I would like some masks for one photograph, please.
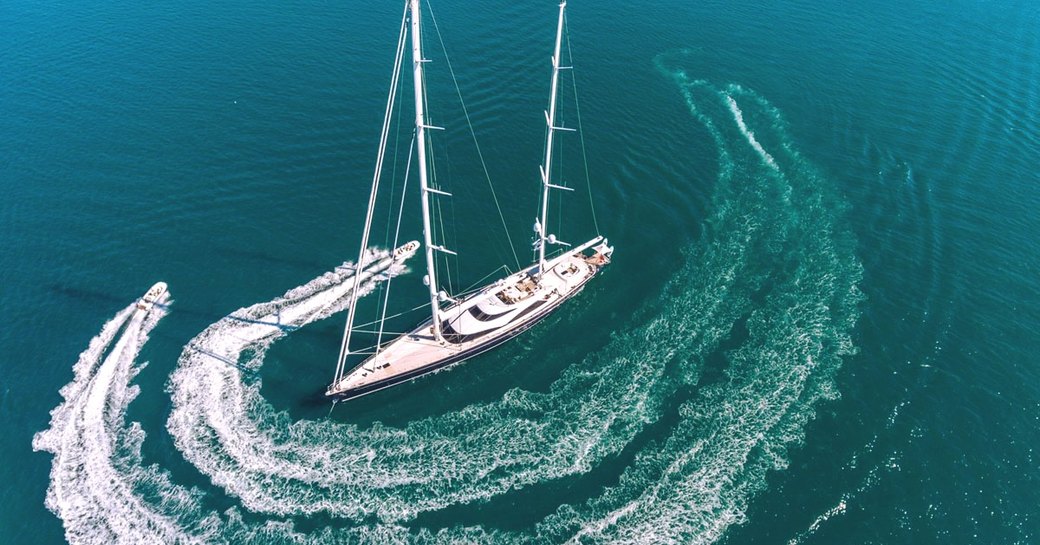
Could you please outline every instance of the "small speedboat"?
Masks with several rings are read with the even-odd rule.
[[[160,281],[153,285],[137,303],[137,308],[141,310],[147,311],[151,310],[154,305],[167,291],[167,284]]]

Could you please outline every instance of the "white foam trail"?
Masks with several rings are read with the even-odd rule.
[[[846,512],[847,504],[844,498],[838,504],[816,518],[809,528],[794,538],[788,541],[788,545],[798,545],[806,538],[814,534],[824,522],[835,516]]]
[[[726,100],[733,115],[737,125],[742,133],[750,144],[758,153],[762,158],[764,162],[774,170],[780,170],[772,155],[768,153],[758,141],[755,136],[753,131],[749,130],[743,118],[743,113],[732,96],[727,96]]]
[[[865,459],[880,456],[882,459],[870,467],[857,487],[841,495],[840,499],[836,505],[817,517],[807,529],[799,533],[789,541],[787,545],[797,545],[817,532],[821,525],[835,516],[846,513],[850,504],[854,504],[859,496],[876,487],[885,473],[899,470],[898,461],[901,456],[898,452],[894,454],[887,452],[875,452],[881,437],[876,433],[862,448],[852,454],[851,458],[845,465],[845,470],[852,471],[864,464]],[[900,414],[901,410],[909,404],[909,400],[904,400],[893,407],[885,424],[885,432],[891,432],[895,426]]]
[[[51,427],[34,436],[33,449],[51,451],[54,455],[46,505],[64,521],[67,540],[77,543],[151,543],[181,541],[188,542],[177,520],[159,509],[146,505],[137,492],[138,457],[133,456],[133,445],[144,437],[138,425],[125,426],[123,419],[126,407],[139,392],[128,384],[143,366],[135,365],[135,359],[150,332],[165,314],[164,299],[149,312],[137,310],[134,303],[118,313],[91,342],[74,367],[74,380],[61,390],[64,402],[52,411]],[[191,503],[191,499],[174,494],[166,499],[169,505]]]

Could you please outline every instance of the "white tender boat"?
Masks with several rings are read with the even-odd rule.
[[[153,285],[138,301],[137,306],[138,310],[148,311],[152,309],[154,305],[167,291],[167,284],[160,281]]]
[[[447,192],[430,186],[427,174],[427,131],[436,128],[427,124],[424,109],[426,105],[422,44],[419,0],[408,0],[402,25],[395,68],[361,247],[357,271],[363,269],[391,113],[402,59],[406,32],[409,21],[413,61],[416,153],[418,157],[427,281],[432,315],[410,332],[382,344],[382,318],[378,340],[373,350],[352,352],[350,347],[361,275],[356,275],[335,377],[325,394],[338,400],[351,399],[393,386],[473,357],[498,346],[533,326],[578,292],[610,262],[613,249],[601,235],[555,256],[546,256],[546,245],[568,246],[546,231],[550,190],[571,188],[553,182],[551,171],[554,135],[559,131],[572,131],[556,125],[557,90],[560,70],[569,68],[560,65],[561,38],[564,30],[566,1],[560,4],[555,44],[549,109],[545,113],[547,128],[546,154],[540,170],[542,186],[540,216],[534,223],[536,259],[530,266],[454,299],[438,287],[435,252],[456,254],[432,240],[430,199],[450,197]],[[345,362],[353,354],[369,355],[360,364],[348,370]]]

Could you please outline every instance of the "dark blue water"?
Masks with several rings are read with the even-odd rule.
[[[1040,532],[1040,372],[1033,360],[1040,347],[1040,218],[1036,166],[1040,157],[1040,7],[1033,3],[760,3],[569,4],[568,17],[577,88],[598,226],[618,248],[613,265],[580,296],[538,329],[464,366],[330,411],[321,394],[332,374],[343,320],[341,290],[350,272],[326,273],[355,258],[401,13],[400,5],[201,3],[99,5],[17,1],[0,6],[0,266],[2,466],[0,534],[11,543],[264,542],[1035,543]],[[555,4],[432,4],[519,259],[523,260],[536,206]],[[442,180],[454,193],[445,234],[464,257],[448,276],[464,287],[513,258],[469,137],[434,27],[427,25],[430,99]],[[564,171],[579,189],[555,212],[563,240],[583,240],[595,232],[579,168]],[[144,319],[129,306],[158,279],[169,283],[173,303]],[[419,259],[393,285],[405,309],[423,300]],[[289,331],[258,323],[278,320],[306,327]],[[407,129],[393,157],[402,166]]]

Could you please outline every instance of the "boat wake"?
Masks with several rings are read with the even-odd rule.
[[[33,448],[55,454],[46,504],[64,521],[68,540],[75,543],[159,542],[181,533],[181,523],[176,514],[178,510],[192,510],[196,503],[190,491],[167,486],[141,486],[163,483],[164,477],[160,470],[143,466],[140,449],[145,434],[138,423],[125,423],[126,408],[140,391],[129,383],[144,366],[136,364],[135,360],[150,332],[166,313],[165,308],[157,305],[150,311],[139,310],[135,301],[121,311],[103,327],[73,367],[74,379],[60,391],[65,401],[51,412],[50,428],[34,436]],[[165,303],[166,294],[156,302]]]
[[[130,306],[111,320],[81,356],[48,430],[38,433],[33,447],[55,454],[47,506],[64,521],[67,539],[76,543],[202,542],[367,543],[450,542],[524,543],[713,542],[746,517],[748,503],[766,487],[766,474],[787,465],[787,449],[801,441],[818,402],[838,396],[833,380],[844,356],[855,352],[850,336],[858,315],[860,268],[851,236],[841,225],[842,206],[833,186],[798,153],[778,110],[750,89],[697,80],[660,65],[676,82],[695,121],[705,127],[716,143],[719,176],[704,231],[658,297],[602,349],[568,365],[546,393],[512,389],[498,399],[398,426],[295,420],[271,406],[248,375],[261,367],[270,344],[299,328],[343,310],[355,272],[349,267],[330,272],[273,300],[242,309],[215,323],[188,342],[167,385],[172,405],[166,428],[178,452],[210,485],[181,485],[170,468],[145,464],[141,452],[144,430],[126,420],[126,408],[136,395],[137,353],[162,314],[158,308],[144,319]],[[556,510],[523,530],[473,525],[428,529],[419,522],[423,514],[510,496],[518,490],[588,474],[608,462],[623,461],[611,486],[561,501]],[[403,268],[385,253],[374,253],[361,273],[365,293]],[[297,516],[319,516],[334,523],[314,532],[292,524]],[[237,505],[221,512],[214,494]]]

